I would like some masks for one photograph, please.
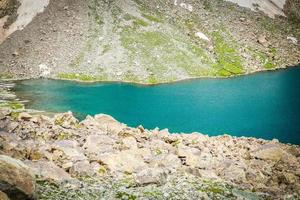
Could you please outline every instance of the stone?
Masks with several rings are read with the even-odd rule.
[[[283,173],[279,178],[281,181],[289,185],[297,183],[298,179],[293,173]]]
[[[10,200],[6,194],[4,192],[0,191],[0,200]]]
[[[38,115],[38,116],[32,118],[32,121],[40,125],[52,125],[53,123],[53,121],[50,117],[42,115]]]
[[[245,22],[246,20],[246,18],[242,17],[238,19],[242,22]]]
[[[23,113],[19,113],[18,118],[19,121],[23,121],[21,120],[27,121],[31,121],[29,120],[33,117],[31,115],[25,112],[21,112]]]
[[[73,166],[73,162],[68,162],[63,164],[62,163],[62,168],[66,171],[67,171]]]
[[[53,162],[49,161],[28,161],[24,162],[30,167],[35,175],[51,182],[51,181],[54,182],[61,184],[62,183],[69,182],[73,182],[74,180],[70,175],[61,168],[54,164]]]
[[[199,169],[199,173],[202,178],[208,179],[221,180],[219,176],[216,176],[218,175],[214,172],[216,171],[210,170],[205,170]]]
[[[210,42],[210,40],[204,33],[200,32],[196,32],[195,35],[197,37],[203,40]]]
[[[101,163],[105,164],[110,171],[115,172],[123,172],[132,173],[137,171],[137,170],[142,168],[146,166],[146,164],[143,160],[147,158],[146,157],[151,155],[151,154],[150,150],[146,149],[136,149],[134,150],[126,150],[111,154],[112,153],[109,153],[101,155]]]
[[[221,172],[224,178],[225,176],[226,180],[230,180],[232,181],[241,183],[245,181],[246,179],[246,175],[245,170],[241,168],[234,165],[229,166],[231,167],[226,168]]]
[[[78,149],[74,148],[66,147],[58,147],[55,149],[62,152],[61,156],[63,160],[70,160],[75,162],[78,161],[87,160],[86,156],[83,154],[79,148]]]
[[[112,117],[108,115],[102,114],[97,114],[99,115],[95,115],[94,119],[97,121],[100,127],[108,132],[108,133],[117,134],[123,130],[126,126],[123,124],[117,121]]]
[[[9,123],[7,127],[7,131],[11,133],[12,132],[16,129],[18,128],[19,124],[18,122],[13,122]]]
[[[28,166],[27,166],[22,162],[13,158],[4,155],[0,155],[0,183],[1,181],[0,187],[0,191],[6,193],[9,198],[15,200],[33,199],[35,191],[35,179],[34,175]]]
[[[298,42],[297,38],[290,36],[288,36],[287,39],[288,40],[293,44],[296,45],[298,44]]]
[[[135,138],[133,137],[126,137],[122,139],[123,146],[126,148],[131,149],[136,149],[137,147],[137,142]]]
[[[94,154],[95,155],[100,154],[98,153],[103,153],[112,151],[112,148],[115,142],[112,138],[107,135],[89,135],[86,140],[86,141],[83,146],[83,149],[84,147],[86,153],[90,156]]]
[[[45,64],[41,64],[39,65],[40,77],[46,78],[50,75],[51,71],[51,69]]]
[[[257,42],[263,46],[266,47],[268,46],[268,42],[266,38],[266,37],[261,35],[260,37],[259,35]]]
[[[182,164],[192,167],[201,168],[202,166],[200,157],[201,153],[202,152],[198,149],[185,146],[186,145],[179,144],[178,149],[178,156],[184,160],[184,163]]]
[[[135,179],[137,183],[141,185],[156,184],[161,185],[165,183],[167,178],[167,174],[163,169],[159,168],[147,168],[142,170],[135,175]]]
[[[276,162],[282,159],[283,157],[284,156],[288,154],[280,147],[281,146],[270,144],[265,144],[267,145],[263,145],[257,149],[250,153],[250,154],[252,157],[264,160],[269,160],[276,161]]]
[[[9,115],[13,112],[12,111],[10,108],[0,108],[0,120],[4,119]]]
[[[54,116],[54,122],[55,124],[63,127],[67,129],[71,128],[78,124],[80,122],[73,116],[72,112],[68,112],[66,113],[58,114]]]
[[[69,172],[74,175],[77,176],[92,176],[94,175],[93,172],[92,168],[89,162],[90,161],[85,160],[83,161],[79,161],[74,163],[70,169]]]

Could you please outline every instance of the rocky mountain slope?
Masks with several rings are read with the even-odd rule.
[[[22,30],[14,33],[0,45],[0,69],[2,78],[34,78],[39,76],[66,79],[74,79],[84,81],[126,81],[142,83],[158,83],[198,77],[225,77],[294,65],[300,63],[300,49],[298,41],[300,37],[299,23],[293,23],[283,16],[272,19],[267,15],[281,14],[277,12],[271,12],[253,3],[251,9],[240,7],[234,3],[216,0],[208,1],[157,0],[151,1],[127,0],[116,0],[64,1],[52,0],[43,13],[38,14],[29,25]],[[265,12],[254,12],[253,9],[261,10]],[[280,12],[284,14],[280,7]]]

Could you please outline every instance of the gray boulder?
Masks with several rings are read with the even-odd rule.
[[[14,159],[10,157],[2,155],[0,155],[0,191],[6,193],[7,197],[13,200],[17,200],[32,199],[34,198],[35,186],[35,179],[34,175],[30,170],[24,163],[19,160]],[[0,198],[2,195],[5,200],[5,195],[1,193]]]

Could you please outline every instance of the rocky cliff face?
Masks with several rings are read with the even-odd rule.
[[[85,81],[114,81],[118,80],[142,83],[154,83],[174,81],[188,78],[203,77],[225,77],[299,64],[299,24],[291,23],[284,17],[269,18],[264,12],[256,12],[229,2],[215,0],[211,1],[185,1],[173,0],[163,1],[159,0],[151,1],[126,0],[106,1],[99,0],[81,1],[76,2],[52,0],[45,11],[39,15],[27,26],[21,31],[16,32],[0,46],[0,68],[2,77],[26,78],[43,76],[55,78],[80,80]],[[263,7],[255,5],[258,10]]]

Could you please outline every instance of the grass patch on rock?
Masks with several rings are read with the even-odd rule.
[[[108,78],[104,75],[99,75],[95,76],[84,74],[68,73],[60,73],[56,76],[61,79],[71,80],[75,80],[88,82],[95,81],[106,81],[107,79]]]
[[[219,32],[214,32],[212,35],[214,39],[214,49],[216,56],[217,64],[216,62],[215,67],[218,71],[217,70],[217,75],[222,76],[228,76],[232,75],[241,74],[244,72],[241,57],[238,53],[236,43],[233,41],[227,41],[223,35],[227,33],[223,32],[217,31]]]

